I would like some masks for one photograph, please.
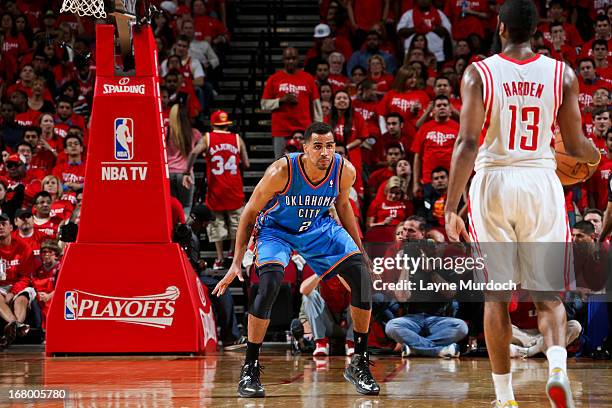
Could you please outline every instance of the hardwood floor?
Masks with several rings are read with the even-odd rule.
[[[381,395],[375,398],[361,396],[341,377],[347,358],[335,357],[314,361],[312,357],[294,357],[282,351],[264,349],[261,361],[264,368],[262,380],[266,388],[266,398],[254,400],[236,398],[236,386],[244,354],[237,352],[198,357],[176,356],[135,356],[47,357],[41,352],[27,352],[11,350],[0,353],[0,407],[278,407],[288,408],[305,407],[413,407],[417,408],[460,407],[490,407],[490,401],[494,399],[488,360],[463,358],[452,360],[417,358],[402,360],[398,357],[374,357],[372,371],[381,385]],[[596,361],[588,359],[571,359],[569,363],[571,380],[577,407],[612,407],[612,361]],[[521,407],[549,407],[543,391],[547,375],[547,365],[544,359],[513,361],[513,384]],[[67,390],[66,400],[23,400],[9,399],[9,390],[35,390],[46,389]]]

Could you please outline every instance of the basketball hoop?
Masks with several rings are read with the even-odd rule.
[[[128,55],[131,51],[131,29],[135,22],[139,23],[136,9],[138,0],[105,0],[75,0],[64,0],[60,12],[69,12],[78,14],[80,16],[90,16],[96,18],[107,18],[107,10],[115,19],[122,57]],[[110,3],[107,8],[105,3]]]

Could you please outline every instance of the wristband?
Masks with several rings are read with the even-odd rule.
[[[592,163],[586,162],[587,166],[591,167],[598,166],[600,162],[602,157],[601,152],[598,151],[599,156],[597,161],[595,162],[597,163]]]

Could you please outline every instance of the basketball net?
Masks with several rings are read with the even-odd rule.
[[[131,29],[136,19],[136,6],[137,0],[111,0],[114,6],[111,13],[115,18],[120,45],[121,53],[124,57],[130,53],[131,49]],[[81,16],[90,16],[96,18],[106,18],[105,0],[64,0],[60,11],[61,13],[68,12],[75,13]]]

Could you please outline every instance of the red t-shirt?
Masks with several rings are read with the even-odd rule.
[[[412,145],[411,150],[416,154],[421,156],[422,169],[421,176],[423,184],[431,183],[431,171],[440,165],[450,171],[451,158],[455,142],[459,129],[459,124],[453,120],[449,120],[445,123],[439,123],[435,121],[431,121],[426,123],[420,128]]]
[[[387,217],[391,217],[394,219],[387,225],[391,226],[395,226],[405,219],[409,216],[408,209],[405,201],[390,201],[385,198],[381,200],[375,199],[370,205],[367,215],[369,217],[373,217],[375,223],[383,222]]]
[[[53,171],[53,175],[59,178],[63,184],[68,183],[72,183],[83,184],[85,175],[85,163],[81,161],[81,162],[74,164],[65,161],[57,164]]]
[[[383,8],[384,4],[384,0],[356,0],[353,2],[354,6],[354,15],[355,21],[359,28],[365,31],[369,31],[374,24],[379,23],[382,19]]]
[[[184,210],[180,201],[176,197],[172,196],[170,197],[172,225],[182,224],[186,223],[185,222],[185,217]]]
[[[38,121],[40,116],[41,116],[41,112],[30,109],[29,108],[26,112],[17,114],[15,116],[15,120],[19,125],[25,126],[38,125]]]
[[[580,35],[574,25],[564,22],[563,26],[566,37],[566,43],[570,46],[574,47],[574,54],[576,54],[575,49],[577,47],[582,47],[583,41]],[[550,31],[550,23],[540,23],[538,26],[538,30],[542,33],[546,41],[552,42]],[[453,31],[456,29],[453,25]]]
[[[428,106],[430,99],[427,93],[421,90],[414,90],[401,93],[393,90],[388,91],[380,102],[378,111],[379,115],[386,117],[389,113],[396,112],[401,114],[404,120],[404,128],[408,122],[414,126],[414,125],[418,119],[422,114],[423,110]],[[410,110],[413,105],[418,102],[421,106],[420,109],[414,115]]]
[[[208,187],[206,197],[206,205],[213,211],[230,211],[240,209],[244,204],[243,182],[239,167],[241,158],[239,151],[240,146],[238,139],[238,135],[230,132],[220,131],[213,131],[208,134],[208,141],[209,147],[206,152],[207,172]]]
[[[267,79],[262,98],[265,99],[278,99],[289,93],[294,93],[297,97],[297,104],[282,103],[277,110],[272,111],[272,136],[279,137],[285,137],[290,136],[293,131],[298,130],[304,131],[312,122],[311,110],[312,108],[312,101],[319,99],[319,91],[312,76],[302,70],[298,70],[293,74],[289,74],[282,70],[281,69]]]
[[[373,172],[370,176],[368,180],[368,185],[372,191],[376,191],[379,187],[381,185],[385,182],[391,177],[393,176],[393,171],[387,167],[384,167]]]
[[[370,76],[368,78],[376,84],[376,91],[381,93],[385,93],[389,91],[391,88],[394,79],[393,75],[385,73],[386,74],[384,74],[378,78],[374,78]]]
[[[32,277],[32,285],[37,292],[41,292],[50,293],[55,289],[55,285],[56,279],[60,269],[60,264],[58,261],[54,266],[47,270],[42,264],[33,272]]]
[[[360,115],[365,122],[367,127],[367,131],[369,136],[378,137],[380,134],[380,129],[379,127],[377,110],[378,102],[374,101],[362,101],[357,99],[352,101],[352,105],[355,112]]]
[[[334,93],[340,90],[344,90],[348,86],[349,80],[346,76],[337,74],[329,74],[327,81],[328,81],[332,88],[332,92]]]
[[[16,59],[18,59],[21,55],[25,54],[29,47],[27,42],[24,36],[20,33],[14,37],[10,35],[5,36],[4,41],[2,47],[2,52],[10,55]]]
[[[597,208],[603,211],[606,209],[608,201],[608,184],[610,175],[612,172],[612,161],[605,156],[603,156],[597,170],[587,182],[587,186],[589,191],[594,197],[596,208]]]
[[[49,150],[43,149],[38,149],[40,150],[33,155],[30,164],[31,168],[40,169],[48,175],[52,170],[55,165],[56,161],[56,157]]]
[[[489,6],[487,0],[450,0],[446,5],[444,12],[451,21],[452,25],[452,33],[455,40],[463,39],[467,38],[470,34],[476,34],[483,38],[485,37],[484,24],[483,25],[484,20],[470,14],[465,14],[462,18],[462,6],[465,2],[466,7],[472,10],[472,11],[489,13]]]
[[[337,314],[342,312],[350,306],[351,300],[351,293],[344,286],[337,277],[335,277],[328,280],[319,282],[319,291],[321,296],[324,300],[326,305],[330,311]]]
[[[227,33],[227,29],[222,22],[215,18],[208,16],[196,16],[194,19],[194,35],[196,40],[203,40],[207,37],[211,37],[213,39],[218,36]]]
[[[581,111],[586,107],[591,105],[593,100],[592,96],[595,91],[599,88],[603,87],[610,88],[610,84],[607,82],[600,79],[596,79],[593,83],[589,84],[585,83],[581,76],[578,76],[579,90],[579,94],[578,98]]]
[[[34,219],[34,230],[38,231],[47,237],[47,238],[56,239],[57,237],[59,226],[63,220],[59,217],[51,217],[45,221],[39,220],[36,216]]]
[[[38,230],[34,229],[33,234],[29,237],[25,237],[21,236],[19,231],[16,228],[12,233],[13,239],[20,240],[24,241],[32,250],[35,257],[40,257],[40,248],[43,241],[44,241],[50,238]]]
[[[0,286],[12,285],[11,292],[15,295],[31,285],[31,275],[35,268],[33,253],[31,248],[24,241],[20,240],[11,239],[11,244],[4,246],[0,246],[0,258],[5,265],[6,279],[0,281]]]
[[[592,39],[584,44],[581,49],[580,57],[579,58],[589,57],[593,57],[593,54],[592,45],[595,40],[596,39]],[[608,41],[608,61],[612,63],[612,39],[611,39],[609,40]]]
[[[596,72],[599,77],[606,81],[611,83],[607,86],[609,90],[611,88],[610,84],[612,84],[612,64],[611,64],[607,67],[596,68]]]
[[[367,125],[360,115],[353,112],[351,131],[350,138],[346,141],[344,141],[343,131],[344,129],[344,118],[341,117],[333,130],[336,142],[346,146],[352,142],[358,140],[363,140],[368,137]],[[353,165],[356,171],[356,179],[354,185],[355,189],[359,195],[363,195],[363,180],[362,175],[363,161],[360,147],[355,147],[348,151],[347,158]],[[329,123],[330,117],[328,116],[324,118],[324,123]]]

